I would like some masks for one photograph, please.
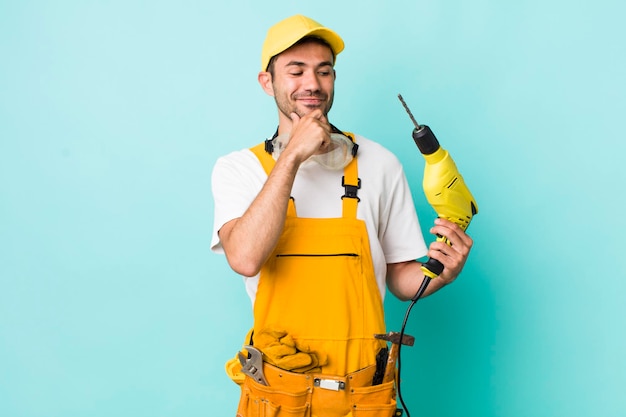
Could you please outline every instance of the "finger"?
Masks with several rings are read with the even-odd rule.
[[[437,252],[437,254],[441,254],[445,257],[459,257],[463,254],[456,248],[461,245],[450,245],[445,243],[441,241],[436,241],[431,243],[429,250],[432,252]]]
[[[440,217],[439,217],[434,220],[435,225],[439,225],[453,230],[457,230],[455,229],[461,230],[460,226],[458,224],[451,221],[447,219]]]
[[[429,248],[428,257],[439,261],[444,266],[444,270],[441,274],[447,282],[458,275],[462,269],[467,257],[464,255],[454,250],[447,245],[441,242],[433,242]]]
[[[293,127],[292,130],[295,130],[295,128],[299,122],[301,118],[300,117],[297,113],[293,112],[290,114],[290,118],[292,122]]]
[[[430,246],[448,256],[458,255],[461,256],[466,256],[468,255],[473,244],[472,240],[468,235],[464,238],[449,229],[441,230],[434,228],[438,234],[445,236],[447,243],[440,240],[435,241]]]
[[[326,152],[329,150],[330,146],[330,139],[325,135],[322,139],[322,141],[320,145],[320,151],[325,152]]]
[[[330,134],[331,132],[331,128],[326,116],[325,116],[321,110],[317,109],[305,116],[306,117],[310,117],[310,118],[318,121],[319,126],[320,126],[324,129],[325,133]]]
[[[324,115],[320,109],[315,109],[306,116],[308,116],[314,119],[320,120],[321,121],[325,121],[325,119]]]
[[[461,244],[461,240],[453,229],[442,226],[435,226],[430,229],[431,234],[437,236],[437,241],[443,242],[450,246],[455,246]]]
[[[473,241],[458,224],[457,224],[445,219],[439,218],[435,220],[435,226],[431,229],[431,233],[443,236],[447,238],[450,241],[451,245],[457,244],[461,244],[472,247]]]

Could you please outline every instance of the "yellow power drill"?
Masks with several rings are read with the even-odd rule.
[[[445,218],[457,224],[465,231],[474,215],[478,213],[478,207],[449,153],[441,147],[434,134],[428,126],[418,124],[400,93],[398,97],[415,126],[412,136],[426,162],[423,177],[423,189],[428,202],[434,209],[439,217]],[[436,277],[443,271],[443,265],[437,260],[430,258],[421,267],[426,277],[427,282]],[[437,240],[450,244],[445,237],[439,236]]]
[[[415,126],[412,135],[414,140],[426,162],[424,170],[423,187],[427,200],[437,213],[439,217],[445,218],[457,224],[465,231],[474,215],[478,213],[477,205],[449,153],[441,147],[434,134],[428,126],[418,124],[401,95],[399,93],[398,97]],[[405,329],[411,309],[424,292],[431,280],[441,274],[444,268],[440,261],[430,258],[420,267],[424,273],[424,280],[407,309],[398,339],[403,340]],[[410,417],[410,413],[403,399],[401,390],[400,377],[401,367],[400,344],[397,351],[397,390],[398,398],[408,417]],[[450,244],[444,236],[438,236],[437,240]]]

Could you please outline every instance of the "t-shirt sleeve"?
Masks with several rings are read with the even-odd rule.
[[[388,197],[381,213],[381,226],[379,230],[379,237],[387,263],[395,263],[415,260],[425,256],[428,250],[423,237],[410,188],[403,169],[398,161],[399,167],[391,181]]]
[[[250,150],[242,150],[219,158],[214,165],[211,178],[211,182],[214,204],[214,212],[213,229],[211,243],[211,250],[217,253],[223,253],[218,233],[222,226],[231,220],[241,217],[261,190],[267,177],[260,163]]]

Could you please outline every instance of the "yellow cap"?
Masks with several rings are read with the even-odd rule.
[[[270,60],[273,56],[277,55],[291,47],[301,39],[307,36],[316,36],[326,41],[330,46],[335,56],[341,52],[344,48],[344,43],[341,37],[335,32],[323,26],[319,23],[309,18],[302,15],[294,15],[277,23],[268,30],[267,35],[263,44],[261,58],[261,70],[266,71]]]

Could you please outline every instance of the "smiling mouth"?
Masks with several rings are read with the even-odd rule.
[[[296,97],[296,101],[302,103],[304,106],[309,107],[320,107],[322,106],[324,102],[324,98],[315,96],[307,96],[301,97],[303,96],[299,97]]]
[[[306,106],[309,107],[317,107],[321,106],[323,102],[320,100],[298,100]]]

